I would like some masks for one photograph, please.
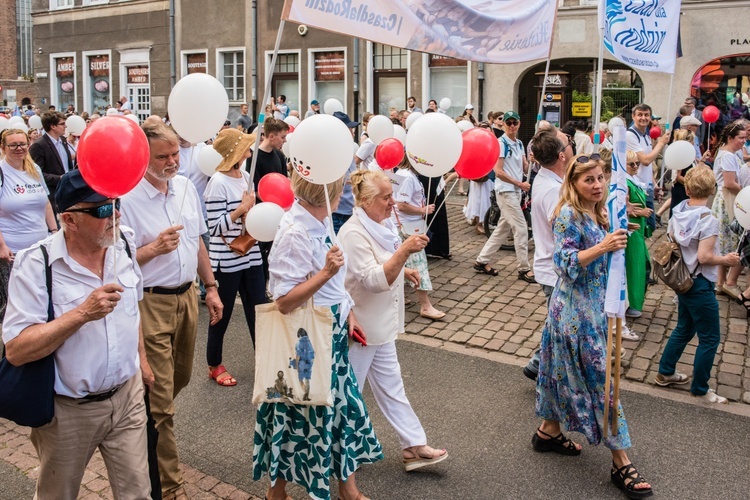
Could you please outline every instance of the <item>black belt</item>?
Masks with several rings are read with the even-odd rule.
[[[180,295],[188,291],[192,286],[194,282],[191,281],[174,288],[168,288],[156,286],[152,287],[148,287],[144,288],[144,292],[153,294],[172,295]]]
[[[77,404],[86,404],[94,402],[99,402],[107,400],[114,396],[118,391],[124,384],[115,387],[106,392],[95,394],[90,394],[79,399]]]

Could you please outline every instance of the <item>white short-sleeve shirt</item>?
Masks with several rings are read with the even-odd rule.
[[[640,133],[636,128],[631,126],[627,131],[626,135],[627,145],[627,151],[641,152],[648,154],[652,152],[652,141],[648,133],[644,134]],[[653,189],[653,168],[652,164],[642,164],[636,176],[647,186],[647,190]]]
[[[737,156],[726,151],[720,150],[717,154],[714,162],[713,169],[715,175],[717,187],[718,190],[722,190],[724,186],[724,181],[723,172],[730,172],[739,177],[740,166],[740,162]]]
[[[2,187],[0,191],[0,230],[7,246],[15,253],[34,244],[47,236],[46,209],[48,202],[48,190],[40,171],[38,179],[33,177],[26,172],[17,170],[3,160],[0,163],[3,175]]]
[[[500,158],[504,158],[503,167],[505,174],[519,182],[523,180],[523,159],[525,155],[525,150],[522,142],[518,139],[512,141],[504,134],[498,141],[500,145]],[[498,177],[495,178],[495,190],[498,192],[515,192],[520,193],[521,189],[514,185],[503,181]]]
[[[424,207],[426,202],[424,189],[418,178],[414,173],[407,169],[403,169],[398,172],[404,176],[398,192],[395,196],[395,201],[406,203],[415,207]],[[399,211],[399,216],[402,221],[415,222],[423,219],[422,215],[410,215]]]
[[[559,201],[559,194],[564,180],[547,168],[541,168],[535,179],[532,189],[532,196],[531,219],[535,245],[533,270],[536,281],[540,284],[555,287],[558,277],[555,271],[553,262],[554,246],[551,217]]]

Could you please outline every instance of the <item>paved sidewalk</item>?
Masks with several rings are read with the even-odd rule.
[[[514,355],[519,361],[528,359],[539,344],[546,317],[546,304],[540,287],[517,279],[514,251],[499,251],[490,264],[500,273],[498,277],[477,273],[472,267],[486,239],[465,221],[461,209],[467,197],[453,195],[447,201],[451,239],[452,260],[430,259],[429,264],[434,290],[430,295],[434,305],[447,313],[445,321],[437,322],[420,317],[416,295],[407,291],[407,298],[413,300],[406,313],[406,332],[446,342]],[[638,341],[622,341],[626,351],[623,374],[625,378],[632,381],[653,384],[661,354],[677,319],[677,307],[673,300],[675,293],[663,284],[650,287],[647,294],[642,317],[627,320],[627,325],[642,338]],[[722,340],[719,348],[710,385],[731,401],[743,401],[750,405],[750,352],[748,348],[748,322],[744,308],[725,296],[719,296]],[[697,341],[697,336],[687,348],[677,369],[690,375]],[[652,245],[665,236],[664,229],[658,229],[647,245]],[[741,285],[746,285],[747,274],[738,280]],[[688,383],[675,390],[690,390]],[[529,254],[533,259],[533,246]]]

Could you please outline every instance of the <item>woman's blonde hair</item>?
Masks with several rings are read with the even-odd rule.
[[[674,131],[673,136],[674,141],[683,140],[690,142],[691,144],[694,143],[694,139],[695,135],[692,131],[685,129],[678,129]]]
[[[581,163],[577,160],[585,155],[579,155],[571,159],[567,168],[565,178],[561,189],[560,200],[553,214],[553,218],[557,217],[564,205],[570,205],[576,214],[582,218],[585,211],[581,197],[576,189],[575,184],[579,179],[597,167],[601,168],[601,162],[596,160],[590,160],[585,163]],[[603,227],[609,227],[609,222],[604,210],[606,202],[606,196],[603,196],[601,200],[596,203],[594,210],[597,224]],[[606,187],[602,188],[606,193]]]
[[[306,180],[298,174],[296,170],[292,169],[291,174],[291,181],[292,189],[296,197],[306,202],[315,207],[326,207],[325,189],[323,185],[315,184]],[[336,200],[343,190],[344,179],[343,177],[327,185],[330,200]]]
[[[375,198],[380,194],[380,190],[379,183],[386,182],[390,183],[389,179],[382,171],[376,170],[358,170],[351,175],[352,190],[355,200],[355,205],[358,207],[366,206]]]
[[[1,142],[3,148],[7,148],[6,138],[11,135],[21,134],[25,136],[28,145],[27,148],[27,152],[24,158],[23,164],[23,168],[26,173],[37,180],[42,180],[38,170],[29,153],[28,154],[28,149],[31,145],[28,133],[21,129],[8,129],[4,131],[3,130]]]
[[[638,159],[637,155],[635,151],[627,151],[626,154],[626,162],[629,163],[634,162],[632,163],[637,163]]]
[[[689,197],[699,199],[706,199],[715,193],[715,188],[716,178],[711,168],[702,166],[696,166],[688,171],[685,177],[685,186],[687,191],[689,191]]]

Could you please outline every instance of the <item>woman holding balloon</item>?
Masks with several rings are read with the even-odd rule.
[[[740,168],[740,161],[736,153],[741,150],[747,137],[744,120],[737,120],[728,125],[724,129],[714,154],[713,170],[716,178],[717,190],[712,207],[713,214],[719,221],[719,233],[718,237],[719,253],[723,255],[736,251],[739,242],[738,235],[731,230],[730,225],[734,217],[734,199],[741,189],[738,179]],[[729,295],[736,299],[740,296],[737,287],[737,279],[742,270],[741,266],[734,266],[728,271],[726,266],[720,265],[716,285],[717,293]]]
[[[220,283],[219,296],[224,307],[224,314],[219,322],[208,327],[207,358],[209,377],[223,387],[237,385],[236,379],[230,375],[222,364],[223,341],[232,313],[236,297],[239,293],[252,342],[255,343],[255,305],[266,303],[265,280],[259,247],[256,242],[246,253],[233,251],[229,245],[243,234],[246,214],[255,205],[255,196],[249,174],[241,168],[245,160],[251,156],[255,135],[245,134],[236,129],[225,129],[219,133],[213,144],[214,150],[220,154],[222,159],[204,192],[210,237],[209,256],[216,280]]]

